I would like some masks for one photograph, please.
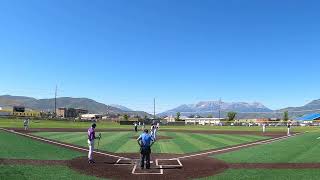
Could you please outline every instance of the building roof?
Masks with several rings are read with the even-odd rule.
[[[319,119],[320,118],[320,114],[308,114],[306,115],[305,115],[297,119],[299,121],[311,121],[317,119]]]

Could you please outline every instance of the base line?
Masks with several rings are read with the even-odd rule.
[[[300,134],[302,133],[297,133],[290,136],[284,136],[270,139],[262,141],[250,143],[249,144],[234,146],[235,147],[226,148],[218,150],[215,150],[207,152],[197,154],[187,155],[189,156],[184,156],[176,158],[172,158],[171,160],[178,159],[182,159],[194,157],[199,156],[206,155],[214,153],[226,151],[240,148],[255,145],[260,144],[264,144],[281,140],[290,138]]]
[[[35,139],[46,142],[59,145],[75,149],[79,150],[86,151],[88,152],[89,150],[87,149],[74,146],[70,145],[57,142],[49,140],[35,136],[27,134],[21,133],[15,131],[2,128],[0,128],[0,130],[2,130],[12,133],[27,137]],[[125,159],[130,160],[130,158],[127,158],[119,156],[114,155],[101,152],[97,151],[93,151],[94,153],[106,156],[122,159]]]

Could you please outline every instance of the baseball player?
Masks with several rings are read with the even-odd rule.
[[[95,122],[88,130],[88,144],[89,148],[88,157],[88,162],[91,163],[95,163],[95,161],[93,159],[93,154],[92,156],[94,149],[94,140],[97,139],[95,135],[95,130],[96,126]]]
[[[156,126],[157,125],[153,124],[151,126],[151,135],[154,139],[155,141],[156,139]]]
[[[154,139],[158,138],[157,137],[157,133],[160,127],[160,123],[158,122],[155,126],[154,135]]]
[[[266,123],[263,123],[262,127],[263,131],[263,133],[265,133],[266,127]]]
[[[24,129],[26,132],[29,128],[29,119],[25,119],[24,122]]]
[[[287,124],[287,136],[288,136],[292,135],[290,133],[291,126],[291,124],[290,120]]]
[[[153,137],[149,134],[147,129],[145,129],[143,133],[144,134],[141,134],[137,140],[138,143],[140,147],[141,158],[140,165],[141,169],[144,169],[144,166],[146,160],[146,169],[150,169],[150,160],[151,148],[154,142],[154,141]]]
[[[137,122],[134,123],[134,129],[136,133],[138,131],[137,127],[138,129],[137,125],[138,127]]]

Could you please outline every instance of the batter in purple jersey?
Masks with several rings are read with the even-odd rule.
[[[94,159],[93,159],[94,143],[95,138],[96,140],[95,132],[96,124],[92,124],[92,125],[88,130],[88,142],[87,140],[89,148],[88,157],[88,162],[91,163],[95,163]]]

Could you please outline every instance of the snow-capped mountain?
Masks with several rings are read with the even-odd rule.
[[[196,104],[185,104],[178,107],[159,114],[161,116],[170,115],[174,115],[178,112],[179,112],[183,115],[197,114],[202,115],[215,114],[220,111],[223,112],[233,111],[238,112],[269,112],[273,111],[262,104],[257,102],[250,103],[244,102],[232,102],[206,101],[202,101]]]
[[[124,111],[133,111],[133,110],[121,105],[117,104],[110,104],[110,106],[120,109]]]

